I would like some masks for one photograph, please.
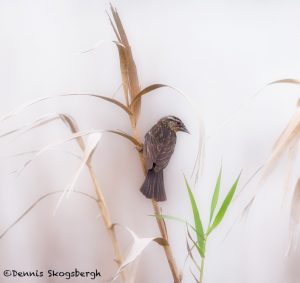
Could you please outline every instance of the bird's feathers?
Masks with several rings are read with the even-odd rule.
[[[165,168],[167,165],[174,151],[175,146],[176,142],[176,134],[169,128],[161,124],[157,124],[145,135],[144,150],[144,156],[146,168],[148,170],[153,169],[157,172]]]
[[[174,151],[175,146],[176,142],[176,132],[181,131],[188,132],[185,126],[179,118],[172,116],[168,116],[161,119],[149,130],[145,136],[145,139],[143,147],[143,154],[145,163],[145,167],[147,174],[144,182],[140,190],[147,198],[155,199],[153,200],[158,201],[166,201],[166,195],[164,186],[163,173],[163,169],[167,166]]]
[[[152,169],[148,171],[148,172],[144,182],[140,190],[147,198],[152,198],[156,200],[157,201],[164,201],[167,199],[164,187],[163,172],[163,170],[156,172]]]

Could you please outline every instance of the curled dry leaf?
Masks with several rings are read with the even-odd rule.
[[[290,233],[289,245],[287,253],[288,256],[294,249],[295,251],[297,244],[297,239],[296,235],[299,228],[300,214],[300,178],[299,178],[295,187],[294,190],[291,206],[290,215],[290,229],[289,233]]]
[[[112,226],[113,228],[117,225],[122,227],[127,231],[129,232],[133,239],[133,242],[128,253],[128,254],[114,276],[111,280],[111,282],[117,279],[118,277],[125,268],[130,264],[137,260],[137,259],[149,244],[154,241],[161,245],[168,245],[167,241],[161,238],[157,238],[153,237],[149,238],[139,238],[132,230],[127,227],[117,223]]]

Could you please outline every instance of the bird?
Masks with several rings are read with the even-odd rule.
[[[167,116],[162,118],[146,133],[142,147],[142,151],[143,155],[146,173],[146,177],[140,189],[141,193],[147,198],[152,199],[158,202],[165,201],[167,200],[164,184],[163,171],[167,166],[174,151],[177,137],[176,133],[180,131],[188,133],[189,132],[184,124],[178,117],[172,116]]]

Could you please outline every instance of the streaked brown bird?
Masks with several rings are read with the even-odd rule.
[[[162,118],[146,133],[143,148],[143,153],[147,174],[144,182],[140,189],[141,192],[148,198],[157,201],[163,201],[167,200],[164,186],[163,169],[167,166],[172,155],[173,154],[176,142],[176,133],[179,131],[189,133],[187,129],[181,120],[174,116],[168,116]]]

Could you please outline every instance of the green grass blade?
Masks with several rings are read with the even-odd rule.
[[[163,219],[168,220],[172,220],[186,224],[187,226],[193,229],[196,234],[197,234],[197,231],[195,227],[191,224],[185,220],[181,218],[176,217],[171,215],[147,215],[150,216]]]
[[[209,228],[207,234],[210,234],[212,230],[216,228],[219,225],[223,218],[232,200],[234,194],[236,190],[239,179],[241,174],[240,174],[232,186],[224,200],[214,220],[212,225]]]
[[[188,224],[190,226],[191,226],[187,221],[181,218],[176,217],[171,215],[162,215],[164,214],[159,215],[155,214],[157,215],[148,215],[150,216],[163,219],[168,220],[173,220],[179,222],[183,222],[181,223]]]
[[[201,250],[204,251],[205,243],[204,231],[203,228],[199,212],[194,196],[192,191],[190,187],[186,178],[185,176],[185,181],[186,185],[189,195],[190,201],[192,208],[194,219],[195,226],[196,230],[197,237],[197,241]]]
[[[217,205],[220,191],[220,187],[222,171],[222,166],[221,166],[220,170],[215,187],[211,203],[210,218],[209,223],[211,223],[214,213],[215,209]]]

